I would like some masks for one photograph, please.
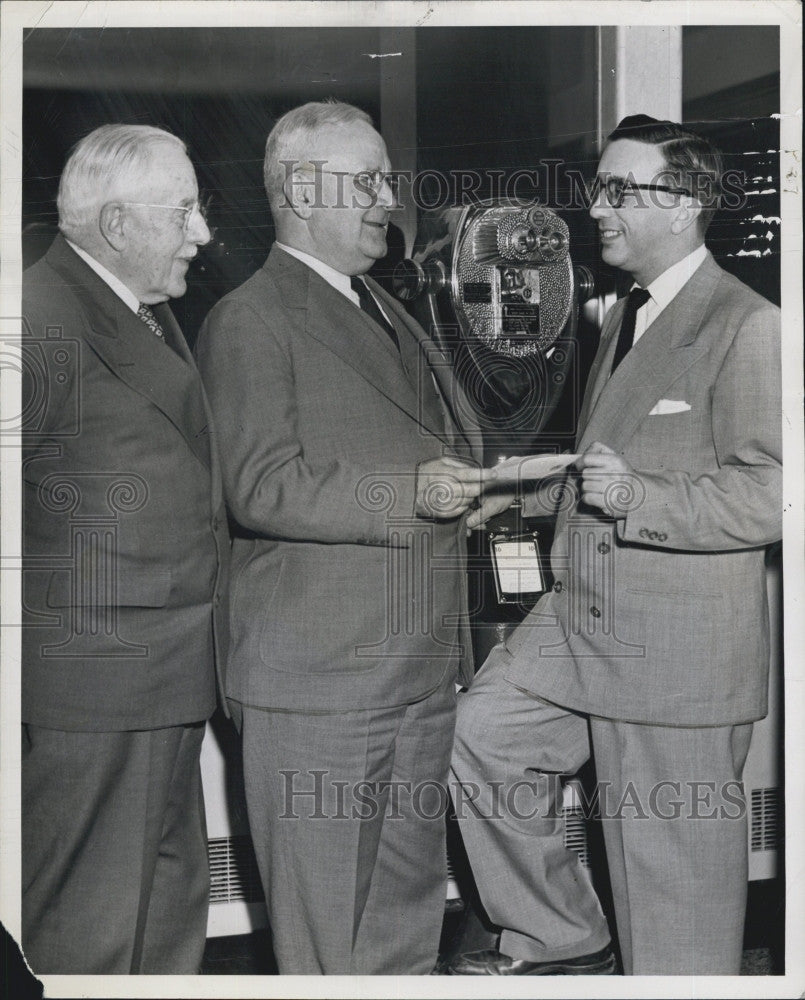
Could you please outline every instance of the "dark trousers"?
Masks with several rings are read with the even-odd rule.
[[[435,964],[444,910],[446,882],[445,815],[448,801],[446,786],[455,715],[455,685],[450,677],[433,693],[417,703],[394,708],[314,715],[243,707],[242,727],[245,783],[250,826],[267,902],[280,974],[428,974]]]
[[[139,732],[66,732],[22,724],[22,943],[27,960],[36,974],[190,974],[198,972],[205,941],[209,894],[206,827],[199,762],[204,722],[189,725]]]

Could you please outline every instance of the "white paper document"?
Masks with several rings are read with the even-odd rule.
[[[541,479],[559,473],[579,458],[579,454],[543,454],[532,456],[514,456],[499,463],[493,467],[495,479],[504,481],[535,480]]]

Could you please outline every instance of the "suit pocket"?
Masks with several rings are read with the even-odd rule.
[[[250,619],[254,622],[262,620],[259,649],[260,659],[273,670],[288,673],[303,673],[364,672],[375,668],[382,657],[389,654],[389,629],[387,609],[387,550],[355,546],[356,552],[345,551],[345,546],[287,546],[275,575],[273,589]]]
[[[166,606],[171,589],[172,575],[170,570],[164,567],[148,571],[140,568],[119,573],[116,581],[103,578],[99,571],[95,576],[88,574],[76,581],[69,570],[56,571],[51,576],[47,593],[47,606],[54,609],[73,607],[141,607],[160,608]]]
[[[649,415],[645,417],[630,444],[630,461],[634,467],[657,470],[676,469],[682,470],[694,468],[697,461],[707,454],[707,437],[710,432],[704,425],[704,418],[701,408],[675,412]]]

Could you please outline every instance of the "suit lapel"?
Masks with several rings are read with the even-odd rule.
[[[454,415],[451,393],[456,384],[451,372],[447,371],[449,363],[444,354],[426,334],[420,325],[412,319],[404,308],[377,283],[372,278],[367,278],[367,283],[382,305],[397,331],[404,366],[410,381],[416,387],[422,422],[427,426],[446,430],[452,439],[459,439],[464,435],[461,427]]]
[[[279,248],[273,247],[264,266],[273,275],[287,307],[305,310],[305,326],[309,335],[323,344],[391,401],[434,435],[448,443],[439,415],[423,413],[417,390],[407,377],[400,377],[400,357],[390,338],[370,318],[308,266]],[[388,312],[398,321],[400,315],[394,308]],[[384,307],[388,305],[388,298],[380,294]],[[372,292],[380,287],[371,282]]]
[[[400,338],[401,344],[413,342],[419,349],[410,355],[409,364],[413,366],[415,377],[428,380],[435,379],[439,397],[445,413],[434,414],[431,418],[434,423],[445,418],[450,435],[465,453],[482,463],[483,453],[479,426],[472,415],[473,411],[457,380],[450,360],[446,354],[400,304],[372,279],[368,279],[369,284],[398,328],[403,327],[409,336]],[[426,401],[435,395],[428,391],[433,384],[430,380],[422,386],[421,395]]]
[[[197,393],[192,393],[192,398],[201,401],[201,411],[194,406],[192,417],[194,422],[193,426],[201,426],[199,422],[203,415],[204,423],[196,437],[199,447],[198,451],[194,450],[200,459],[212,469],[211,509],[214,514],[218,511],[223,501],[222,477],[211,408],[193,357],[184,335],[168,303],[163,303],[153,308],[157,317],[176,352],[191,372],[195,373],[194,382],[198,389]],[[206,438],[206,450],[204,444]]]
[[[609,377],[616,337],[624,307],[621,301],[616,304],[602,331],[602,343],[588,382],[592,385],[580,416],[577,450],[582,451],[596,439],[617,450],[624,447],[638,426],[665,392],[708,348],[696,340],[709,302],[720,276],[720,270],[709,255],[702,265],[625,357],[613,375]]]
[[[346,363],[360,373],[390,399],[413,416],[417,416],[418,403],[415,391],[407,378],[400,379],[399,357],[388,335],[380,333],[371,319],[316,274],[311,272],[307,312],[307,329],[311,336],[324,343]]]
[[[89,322],[86,339],[88,345],[112,372],[134,391],[142,395],[165,414],[185,438],[190,448],[203,464],[210,466],[209,424],[199,377],[182,334],[167,304],[156,307],[155,312],[166,333],[178,347],[178,352],[159,340],[91,268],[69,248],[59,236],[48,254],[48,262],[68,283],[81,302]]]
[[[607,383],[614,353],[615,333],[619,328],[625,305],[625,299],[621,299],[614,305],[605,318],[601,333],[599,346],[588,376],[584,398],[578,421],[579,428],[585,427],[602,391]]]

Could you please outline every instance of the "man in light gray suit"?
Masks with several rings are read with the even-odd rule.
[[[781,537],[780,311],[717,266],[703,244],[722,175],[721,158],[707,142],[677,125],[640,115],[624,120],[610,137],[601,158],[591,215],[598,225],[605,261],[630,273],[636,286],[606,317],[579,421],[577,474],[530,497],[531,511],[554,501],[558,515],[551,560],[555,583],[504,645],[493,652],[460,702],[453,767],[465,795],[456,797],[462,831],[484,905],[502,931],[498,950],[467,953],[452,960],[451,975],[610,974],[615,968],[606,922],[585,870],[563,841],[561,781],[594,754],[623,971],[628,974],[733,974],[739,972],[747,885],[746,807],[740,781],[754,722],[766,714],[769,634],[764,548]]]
[[[442,354],[424,332],[365,272],[386,253],[386,230],[395,202],[386,147],[365,113],[349,105],[324,101],[295,108],[278,121],[267,140],[264,177],[278,237],[263,268],[214,307],[201,332],[197,356],[220,432],[226,499],[234,522],[232,639],[227,694],[242,722],[245,780],[250,826],[267,900],[279,971],[294,974],[429,973],[436,958],[445,900],[444,796],[454,724],[456,676],[471,661],[466,622],[465,534],[482,516],[478,509],[464,516],[481,489],[479,442],[467,426],[469,410]]]

